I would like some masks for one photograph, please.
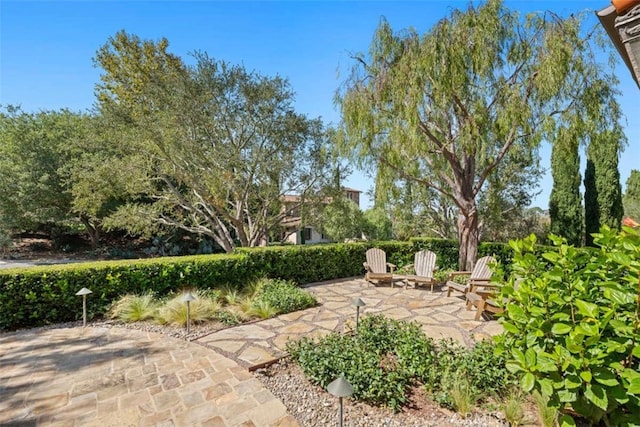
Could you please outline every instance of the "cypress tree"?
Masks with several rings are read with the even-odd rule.
[[[580,186],[581,182],[580,165],[578,150],[578,139],[573,131],[565,128],[558,133],[558,138],[554,141],[552,149],[551,167],[553,186],[550,197],[549,211],[550,219],[550,233],[566,238],[569,244],[581,245],[583,241],[583,208],[581,202]]]
[[[585,221],[586,245],[593,245],[592,233],[597,233],[602,225],[606,225],[613,229],[620,229],[623,212],[622,195],[618,165],[618,160],[622,138],[619,132],[613,131],[606,131],[591,140],[587,150],[587,168],[585,172]]]
[[[625,184],[625,192],[623,200],[624,210],[624,215],[628,216],[637,221],[640,220],[640,170],[632,170]]]

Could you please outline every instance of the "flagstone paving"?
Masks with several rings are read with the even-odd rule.
[[[313,308],[284,315],[271,319],[219,331],[198,339],[197,342],[216,350],[247,367],[257,366],[286,355],[286,341],[309,337],[323,336],[333,331],[347,332],[354,330],[356,309],[352,302],[357,298],[361,298],[367,305],[360,310],[360,315],[378,313],[397,320],[415,321],[421,324],[425,333],[434,339],[449,338],[469,346],[477,341],[502,332],[501,325],[494,321],[474,321],[475,311],[468,311],[463,299],[459,297],[446,297],[446,292],[436,289],[432,292],[423,288],[386,287],[382,286],[375,287],[358,278],[313,284],[304,288],[318,298],[319,305]]]
[[[27,426],[37,425],[58,426],[246,426],[297,426],[298,422],[286,412],[286,407],[246,370],[282,356],[288,340],[324,335],[334,331],[348,332],[354,329],[356,311],[352,301],[359,297],[366,303],[359,314],[381,313],[392,318],[419,322],[426,334],[434,338],[451,338],[466,345],[501,332],[501,326],[495,321],[474,321],[474,311],[467,311],[462,298],[446,297],[446,292],[397,287],[374,287],[357,278],[309,285],[305,288],[316,296],[320,304],[313,308],[219,331],[190,342],[135,330],[101,327],[42,329],[0,335],[0,425]]]
[[[100,328],[65,328],[14,333],[0,336],[0,425],[29,426],[101,426],[298,426],[297,421],[287,413],[284,405],[243,367],[214,351],[200,345],[166,337],[162,335],[131,330]]]

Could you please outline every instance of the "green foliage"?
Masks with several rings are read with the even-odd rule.
[[[89,298],[89,317],[104,315],[111,303],[126,294],[143,294],[149,290],[160,296],[178,290],[186,283],[198,289],[222,288],[227,300],[243,298],[243,288],[260,277],[288,280],[302,284],[362,275],[364,271],[362,264],[366,251],[371,245],[366,243],[335,244],[254,248],[239,248],[234,255],[206,255],[138,260],[96,262],[4,270],[0,270],[0,304],[4,309],[0,311],[0,330],[34,326],[78,319],[78,301],[75,292],[83,287],[88,287],[94,292]],[[376,242],[375,246],[386,251],[388,261],[400,267],[413,263],[415,252],[424,249],[433,250],[438,256],[439,271],[455,268],[457,254],[455,242],[437,239],[414,239],[410,242]],[[508,260],[500,245],[480,245],[481,255],[486,251]]]
[[[380,208],[371,208],[364,212],[364,224],[365,222],[364,232],[367,237],[372,240],[390,240],[392,237],[392,224],[386,212]]]
[[[555,246],[538,257],[534,253],[535,237],[511,242],[514,252],[512,275],[501,289],[501,300],[508,301],[503,319],[504,333],[499,339],[501,350],[508,359],[508,368],[517,374],[524,391],[538,390],[549,401],[549,405],[563,411],[570,408],[593,423],[604,422],[608,425],[630,425],[640,418],[640,348],[638,341],[640,334],[640,289],[638,285],[640,266],[640,233],[627,227],[620,234],[605,227],[594,237],[599,249],[579,250],[557,237],[551,237]],[[564,420],[571,418],[565,414]]]
[[[549,398],[543,395],[535,389],[533,393],[535,406],[539,421],[540,421],[543,427],[556,427],[559,416],[558,409],[550,405],[549,404]]]
[[[314,205],[324,198],[322,192],[332,183],[329,137],[319,119],[311,119],[293,110],[294,94],[287,79],[266,76],[209,57],[206,53],[195,52],[190,65],[169,51],[169,42],[165,39],[152,42],[120,30],[96,52],[95,62],[103,71],[96,89],[99,110],[111,127],[106,143],[116,159],[121,159],[127,169],[138,167],[147,191],[138,193],[140,198],[119,208],[110,218],[124,222],[132,221],[133,232],[153,223],[209,236],[228,253],[238,246],[257,246],[263,243],[270,233],[278,229],[287,212],[281,208],[285,194],[300,194],[300,204]],[[105,181],[96,174],[98,185]],[[146,224],[137,217],[147,218]],[[136,192],[144,186],[136,186]]]
[[[625,184],[625,191],[623,199],[624,211],[624,215],[633,218],[637,221],[640,220],[640,170],[632,170]]]
[[[142,295],[125,295],[114,302],[110,309],[108,314],[111,318],[115,318],[125,322],[134,322],[152,319],[157,315],[159,305],[151,291]]]
[[[476,256],[480,222],[478,200],[481,192],[488,189],[499,193],[498,211],[504,206],[523,206],[529,178],[537,164],[537,148],[542,140],[552,141],[563,140],[583,141],[594,134],[595,123],[616,122],[619,109],[614,94],[616,78],[597,62],[596,45],[586,38],[581,15],[572,15],[565,19],[540,12],[521,17],[498,0],[489,0],[477,6],[472,4],[464,11],[455,9],[422,35],[411,29],[394,31],[386,20],[382,19],[374,34],[369,50],[358,55],[343,87],[336,97],[342,113],[343,122],[340,144],[343,153],[368,170],[376,170],[376,187],[392,187],[399,181],[409,181],[439,193],[457,207],[460,269],[470,269]],[[526,178],[517,184],[523,191],[506,192],[512,174],[522,172]],[[438,200],[430,197],[431,201],[438,207]],[[493,212],[494,219],[501,212]]]
[[[308,308],[317,304],[317,301],[313,295],[295,286],[293,282],[275,279],[268,279],[260,288],[256,293],[253,303],[254,306],[270,306],[275,310],[275,314],[283,313],[287,313]]]
[[[463,377],[469,389],[464,392],[469,395],[482,397],[503,395],[514,383],[514,377],[506,369],[504,357],[495,353],[493,344],[489,341],[480,341],[471,351],[449,340],[441,340],[438,344],[435,351],[437,355],[429,367],[423,381],[428,391],[432,393],[436,401],[445,406],[455,407],[453,392],[466,384],[459,383]]]
[[[258,299],[252,299],[247,302],[249,303],[246,311],[246,315],[258,317],[260,319],[267,319],[276,316],[280,312],[269,302],[264,300]]]
[[[459,375],[457,375],[454,380],[450,391],[451,399],[453,407],[459,414],[465,417],[471,413],[477,401],[477,396],[466,378]]]
[[[34,229],[40,226],[47,230],[54,239],[58,237],[58,229],[75,219],[71,211],[71,185],[66,168],[74,154],[72,141],[83,138],[87,131],[87,116],[65,110],[34,113],[26,113],[15,107],[7,107],[0,110],[0,185],[2,189],[0,193],[0,224],[4,227],[14,229]]]
[[[36,326],[78,319],[81,314],[81,301],[74,293],[85,286],[93,291],[87,300],[89,318],[105,314],[111,303],[126,294],[143,294],[149,291],[162,295],[179,290],[185,282],[196,288],[208,288],[230,284],[243,284],[254,278],[247,255],[206,255],[175,258],[97,262],[1,270],[0,275],[0,304],[3,308],[0,312],[0,329]]]
[[[553,182],[553,186],[550,196],[549,208],[550,222],[550,233],[566,238],[571,244],[581,246],[583,241],[583,221],[584,217],[580,191],[581,180],[579,168],[578,141],[568,131],[564,131],[553,144],[552,151],[551,166]]]
[[[362,318],[356,335],[350,336],[333,333],[322,338],[317,342],[308,338],[288,343],[287,348],[293,359],[298,362],[310,381],[324,388],[338,376],[343,375],[354,386],[354,398],[375,404],[385,404],[397,412],[407,401],[407,389],[413,382],[423,374],[432,357],[433,342],[424,335],[417,324],[411,324],[387,319],[382,316],[367,316]]]
[[[510,384],[509,375],[505,368],[503,359],[493,355],[493,347],[489,342],[481,343],[473,350],[469,351],[449,342],[441,342],[437,345],[423,333],[418,324],[387,319],[380,315],[364,316],[355,335],[351,336],[334,333],[317,340],[304,338],[296,342],[290,342],[287,347],[293,359],[297,361],[310,381],[324,387],[341,374],[354,386],[354,397],[375,404],[384,404],[397,411],[407,402],[407,388],[416,383],[425,384],[435,394],[444,396],[440,401],[451,406],[453,383],[465,377],[469,387],[465,390],[471,395],[501,393]]]
[[[326,235],[327,233],[335,242],[341,242],[347,239],[360,238],[365,230],[365,222],[363,213],[355,202],[343,196],[341,197],[335,197],[333,201],[324,208],[321,217],[321,222],[320,226]]]
[[[518,427],[523,424],[525,417],[525,409],[524,407],[525,403],[523,393],[513,390],[507,395],[506,401],[503,406],[503,413],[506,419],[511,427]]]
[[[616,132],[610,131],[603,132],[592,139],[587,150],[587,167],[585,173],[585,240],[588,247],[593,245],[593,233],[597,233],[601,226],[605,225],[616,230],[620,228],[623,212],[623,208],[618,160],[624,141],[624,135],[620,129]]]
[[[279,246],[256,248],[237,248],[236,253],[248,255],[250,262],[250,269],[256,277],[280,278],[302,284],[325,280],[361,275],[364,271],[362,264],[365,258],[365,252],[369,246],[365,243],[342,243],[335,244],[288,246]],[[409,252],[408,245],[397,244],[393,247],[400,247]]]

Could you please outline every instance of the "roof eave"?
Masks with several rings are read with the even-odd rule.
[[[615,6],[611,5],[595,13],[597,16],[623,60],[630,72],[632,77],[638,86],[640,88],[640,76],[636,74],[630,58],[626,49],[615,26],[615,20],[618,16]]]

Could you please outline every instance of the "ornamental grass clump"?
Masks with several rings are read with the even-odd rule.
[[[162,324],[170,324],[180,326],[186,325],[187,317],[187,303],[183,300],[188,291],[183,291],[165,302],[162,305],[158,310],[155,320]],[[213,297],[209,295],[204,291],[194,290],[189,292],[195,297],[195,300],[190,302],[190,320],[193,324],[215,319],[217,313],[221,307],[220,303]]]
[[[152,293],[146,293],[142,295],[126,295],[122,297],[113,304],[108,312],[108,316],[113,319],[117,319],[124,322],[135,322],[153,319],[156,315],[159,307],[159,304]]]

